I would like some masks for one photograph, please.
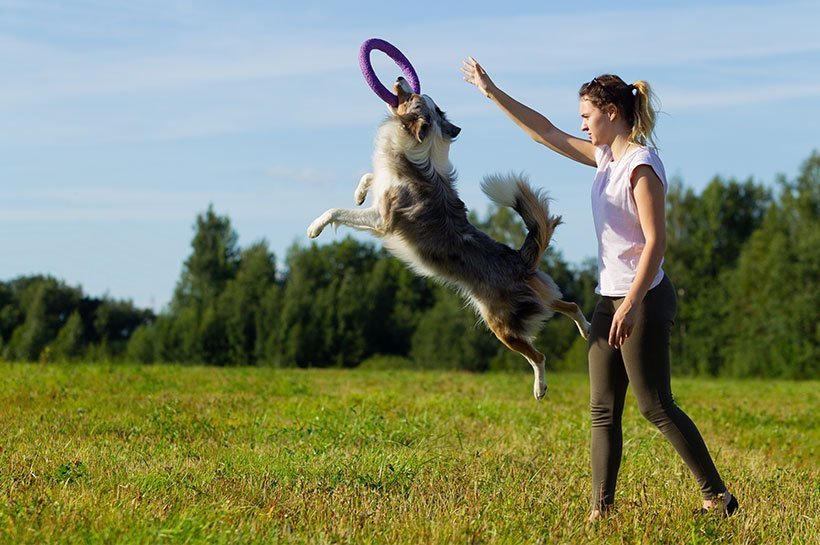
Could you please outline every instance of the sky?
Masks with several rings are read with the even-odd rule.
[[[565,2],[366,2],[37,0],[0,0],[0,281],[31,274],[50,274],[96,297],[109,296],[161,311],[170,299],[190,248],[195,218],[212,204],[216,213],[229,216],[243,247],[264,238],[281,265],[290,246],[311,244],[304,233],[311,220],[330,207],[351,207],[358,177],[369,171],[374,133],[387,109],[364,82],[357,61],[359,45],[367,38],[378,37],[395,44],[415,66],[422,87],[463,131],[451,149],[460,195],[470,209],[485,214],[489,203],[478,187],[482,176],[496,172],[524,172],[553,198],[552,209],[565,218],[552,243],[570,263],[578,264],[596,253],[589,198],[593,171],[534,143],[459,74],[465,56],[475,56],[500,88],[542,113],[567,132],[581,136],[577,91],[580,84],[603,72],[619,74],[628,82],[647,79],[662,102],[656,133],[668,176],[699,192],[715,176],[761,182],[773,187],[779,174],[793,178],[812,151],[820,148],[820,1]],[[381,81],[392,82],[400,72],[393,62],[377,51],[370,56]],[[323,232],[319,244],[341,239],[352,231],[342,228]]]

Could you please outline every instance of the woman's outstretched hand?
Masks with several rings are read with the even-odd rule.
[[[491,91],[495,89],[495,85],[480,64],[473,58],[468,56],[466,60],[463,61],[461,71],[464,75],[464,80],[476,86],[485,96],[489,97]]]

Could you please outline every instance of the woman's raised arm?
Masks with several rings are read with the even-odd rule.
[[[534,140],[563,155],[580,163],[590,166],[596,166],[595,157],[595,149],[591,142],[573,136],[558,129],[545,116],[517,101],[501,90],[495,85],[480,64],[473,57],[468,57],[463,63],[461,70],[464,75],[464,80],[474,85],[486,96],[492,100],[521,128]]]

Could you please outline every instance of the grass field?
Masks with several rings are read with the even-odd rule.
[[[672,385],[679,403],[700,427],[724,477],[740,499],[742,511],[729,520],[691,515],[700,502],[696,483],[663,437],[640,416],[630,393],[624,419],[625,455],[619,483],[617,515],[593,527],[584,524],[589,506],[587,379],[584,375],[551,375],[547,398],[533,401],[529,374],[487,374],[149,366],[47,366],[0,364],[0,541],[4,543],[780,543],[820,543],[820,468],[818,463],[820,391],[818,382],[743,381],[676,379]]]

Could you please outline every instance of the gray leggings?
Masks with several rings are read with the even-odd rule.
[[[590,384],[592,492],[593,508],[604,508],[613,503],[623,444],[621,422],[627,386],[631,383],[641,414],[664,434],[691,470],[699,484],[704,498],[709,499],[726,490],[697,427],[673,401],[670,383],[670,334],[677,307],[675,290],[670,280],[665,276],[660,284],[648,292],[640,307],[636,325],[632,333],[619,350],[608,345],[608,337],[614,313],[624,298],[601,297],[594,310],[588,347]]]

